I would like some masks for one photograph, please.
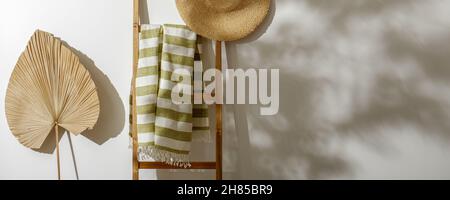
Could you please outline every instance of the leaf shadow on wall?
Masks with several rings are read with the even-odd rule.
[[[86,55],[80,51],[72,47],[63,41],[64,45],[72,50],[79,58],[81,62],[89,72],[97,88],[97,91],[100,103],[100,113],[96,124],[92,130],[87,130],[80,134],[99,145],[103,144],[110,139],[118,136],[124,128],[125,120],[125,111],[123,103],[118,93],[106,75],[98,69],[93,60],[92,60]],[[56,147],[55,131],[52,131],[46,139],[40,149],[33,149],[36,151],[43,153],[52,154]],[[60,141],[63,135],[63,134],[58,135]],[[65,131],[60,133],[67,133]]]
[[[277,28],[270,31],[277,36],[270,40],[259,40],[252,44],[248,51],[240,49],[239,53],[232,49],[228,54],[234,54],[234,63],[244,64],[249,67],[257,67],[272,66],[280,69],[280,110],[276,116],[259,116],[259,106],[236,106],[238,121],[236,135],[230,136],[224,135],[226,141],[224,162],[234,162],[231,169],[223,169],[229,172],[227,176],[234,179],[318,179],[350,177],[358,170],[358,165],[351,159],[336,149],[342,149],[334,147],[335,141],[356,140],[380,155],[392,155],[398,151],[392,144],[386,134],[394,134],[403,127],[414,127],[419,133],[428,138],[446,143],[450,143],[450,114],[448,100],[437,92],[426,92],[419,86],[428,85],[434,87],[440,84],[445,88],[450,89],[450,58],[447,54],[450,47],[450,31],[442,32],[439,37],[426,41],[426,46],[418,45],[414,38],[405,37],[406,30],[392,28],[384,26],[387,30],[380,30],[382,44],[376,44],[382,52],[383,58],[377,58],[376,54],[370,55],[371,61],[349,55],[339,51],[337,41],[353,41],[359,38],[352,33],[351,24],[356,19],[380,17],[386,10],[409,6],[413,1],[380,1],[366,0],[358,1],[338,0],[334,1],[320,0],[277,0],[278,8],[282,4],[293,6],[305,6],[326,20],[325,28],[307,38],[304,34],[308,27],[300,27],[298,21],[278,21]],[[249,138],[248,147],[236,142],[246,133]],[[418,68],[409,71],[409,64]],[[404,76],[403,72],[410,72],[412,76]],[[408,66],[399,72],[395,70],[404,66]],[[391,66],[384,66],[390,60]],[[239,42],[228,46],[239,45]]]
[[[98,120],[96,124],[92,130],[88,130],[82,133],[82,135],[99,145],[103,144],[110,139],[115,137],[119,135],[122,131],[125,125],[125,110],[124,105],[117,91],[109,79],[95,64],[89,57],[80,51],[73,48],[71,49],[77,54],[80,59],[80,61],[86,68],[90,73],[96,85],[100,103],[100,114]]]

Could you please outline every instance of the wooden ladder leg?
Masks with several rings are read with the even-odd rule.
[[[139,39],[139,0],[133,0],[133,69],[132,86],[131,90],[132,90],[131,104],[132,104],[131,108],[132,116],[131,115],[132,120],[131,124],[132,138],[132,149],[133,147],[132,154],[133,163],[132,170],[132,176],[133,180],[139,180],[139,169],[138,152],[137,129],[137,120],[136,99],[136,89],[135,85],[137,73],[138,63]]]
[[[216,155],[216,180],[222,180],[222,105],[216,102]],[[216,41],[216,60],[215,58],[216,68],[220,71],[222,71],[222,42],[220,41]],[[219,85],[217,84],[221,84],[223,83],[218,83],[218,78],[217,77],[221,74],[216,74],[216,95],[220,95],[219,98],[223,98],[221,93],[217,92],[217,90]]]

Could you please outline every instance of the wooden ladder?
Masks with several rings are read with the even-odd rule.
[[[139,180],[139,169],[185,169],[180,167],[169,165],[162,162],[140,162],[138,158],[137,124],[137,112],[135,106],[131,106],[132,117],[132,124],[131,128],[132,136],[132,144],[133,148],[132,153],[132,176],[133,180]],[[186,169],[215,169],[216,171],[216,180],[222,180],[222,105],[216,104],[215,108],[216,110],[215,118],[216,122],[216,137],[215,141],[216,149],[216,158],[215,162],[191,162],[191,167]],[[136,91],[135,86],[138,64],[139,54],[139,43],[140,21],[140,0],[133,0],[133,62],[132,93],[132,105],[136,105]],[[216,41],[215,45],[216,50],[215,63],[216,67],[220,72],[222,69],[222,41]]]

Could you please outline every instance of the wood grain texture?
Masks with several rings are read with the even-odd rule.
[[[216,180],[222,180],[222,105],[216,103],[216,117],[215,115],[216,121]],[[216,65],[216,69],[222,71],[222,42],[220,41],[216,41],[216,57],[215,61]],[[222,84],[217,81],[217,77],[216,80],[216,91],[220,86],[219,87],[218,84]],[[216,95],[221,95],[220,92],[216,92]],[[217,97],[222,99],[222,96]],[[221,75],[217,74],[216,77]]]
[[[132,137],[132,146],[133,144],[132,157],[133,161],[132,166],[132,180],[139,180],[139,169],[138,152],[137,129],[137,120],[136,99],[136,80],[138,64],[139,54],[139,25],[140,21],[139,12],[140,0],[133,0],[133,66],[132,89],[131,87],[132,95],[131,99],[132,103],[131,109],[132,115],[132,123],[131,127]]]

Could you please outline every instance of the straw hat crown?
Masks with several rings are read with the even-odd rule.
[[[263,21],[269,12],[271,0],[176,0],[178,10],[181,16],[189,28],[203,36],[213,40],[228,41],[232,41],[244,38],[254,31]]]

